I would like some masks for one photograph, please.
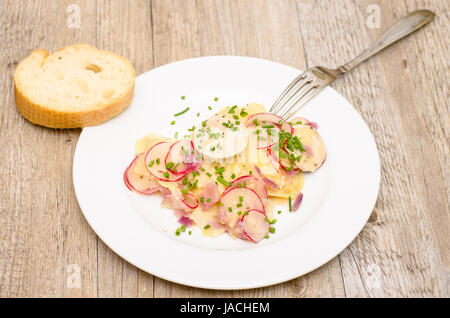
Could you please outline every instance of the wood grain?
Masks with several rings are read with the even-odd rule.
[[[0,0],[0,181],[0,297],[329,297],[450,297],[449,136],[449,70],[450,22],[448,1],[427,0],[389,1],[385,0],[333,1],[283,0],[95,0],[59,1],[33,0],[26,1]],[[382,169],[382,182],[377,204],[369,221],[355,241],[335,259],[309,274],[285,283],[259,289],[239,291],[213,291],[182,286],[152,276],[137,269],[111,251],[92,231],[80,211],[73,190],[71,174],[73,152],[81,130],[53,130],[32,125],[17,113],[14,103],[12,76],[17,63],[38,47],[53,51],[72,43],[83,42],[124,55],[131,60],[138,74],[158,66],[182,59],[208,55],[245,55],[273,60],[302,69],[314,65],[335,66],[355,56],[374,41],[395,20],[414,9],[429,8],[438,15],[427,27],[389,48],[331,85],[352,103],[366,121],[374,135],[380,154]],[[67,27],[67,5],[77,3],[81,10],[81,26],[74,29]],[[368,4],[380,5],[381,28],[370,28],[366,25]],[[71,263],[79,268],[81,275],[80,289],[68,284],[72,271]]]

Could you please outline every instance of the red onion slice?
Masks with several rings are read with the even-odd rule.
[[[303,193],[301,191],[298,196],[296,198],[292,206],[292,211],[296,211],[299,207],[302,201],[303,197]]]

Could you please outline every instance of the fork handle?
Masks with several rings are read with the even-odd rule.
[[[346,73],[358,65],[393,43],[414,32],[432,20],[435,15],[432,11],[426,10],[417,10],[400,19],[394,24],[378,39],[367,49],[351,61],[337,68],[336,71],[340,74]]]

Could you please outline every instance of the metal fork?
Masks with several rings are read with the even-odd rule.
[[[320,66],[315,66],[308,69],[296,78],[284,91],[271,107],[270,112],[277,114],[287,120],[308,101],[339,76],[348,72],[358,65],[393,43],[414,32],[432,20],[435,15],[432,11],[426,10],[419,10],[411,13],[399,20],[394,24],[377,40],[366,50],[349,62],[335,69],[331,69]]]

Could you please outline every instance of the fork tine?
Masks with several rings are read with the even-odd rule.
[[[287,120],[291,117],[303,106],[312,98],[318,94],[325,86],[316,85],[311,88],[302,98],[298,99],[296,103],[294,103],[292,107],[286,112],[285,116],[281,116]]]
[[[284,116],[288,114],[293,107],[298,104],[305,95],[316,86],[319,85],[316,83],[312,81],[314,80],[310,80],[300,89],[295,92],[288,101],[284,103],[282,108],[279,110],[278,115],[284,118]],[[296,97],[293,99],[291,98]]]
[[[280,110],[279,108],[285,103],[281,103],[281,102],[289,91],[300,81],[306,78],[306,74],[302,73],[290,83],[287,87],[281,94],[272,106],[270,110],[270,112],[275,113]]]
[[[291,99],[300,93],[305,87],[307,89],[309,84],[311,84],[312,80],[308,79],[309,80],[304,80],[300,81],[297,83],[297,87],[292,88],[282,101],[281,106],[277,111],[276,113],[282,113],[288,104],[289,106]]]

